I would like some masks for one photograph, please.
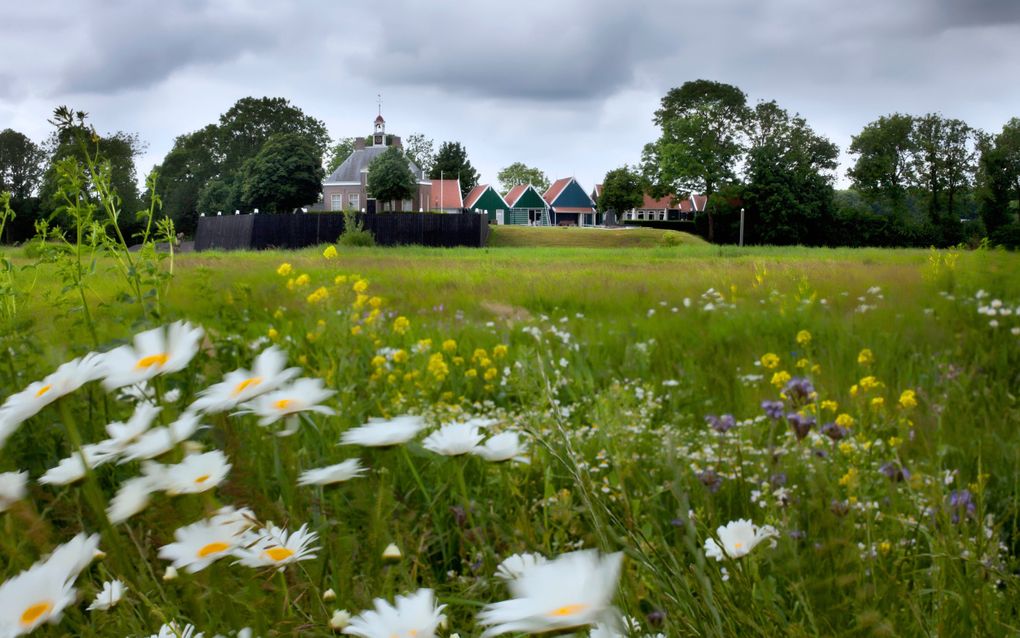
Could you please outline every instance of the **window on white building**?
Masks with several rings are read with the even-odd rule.
[[[331,194],[331,210],[335,211],[342,210],[343,204],[343,194]]]
[[[402,201],[402,210],[405,212],[411,212],[413,209],[413,200],[407,199]]]
[[[349,206],[355,210],[360,210],[360,195],[356,193],[352,193],[348,195],[348,202]]]

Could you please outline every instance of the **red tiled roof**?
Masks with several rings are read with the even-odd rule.
[[[382,114],[378,115],[376,119],[375,118],[375,123],[384,123],[385,121],[381,115]]]
[[[555,213],[590,213],[594,212],[594,209],[590,207],[568,207],[564,206],[562,207],[558,206],[551,209]]]
[[[529,185],[525,184],[520,184],[513,187],[504,197],[504,199],[508,206],[512,208],[527,189]]]
[[[594,195],[593,199],[597,199],[601,197],[603,188],[603,184],[596,184],[595,186]]]
[[[489,187],[487,184],[479,184],[471,190],[464,200],[464,207],[468,208],[472,208],[476,202]]]
[[[547,203],[551,205],[573,178],[568,177],[559,179],[554,182],[545,193],[543,197]]]
[[[430,206],[437,209],[462,208],[464,207],[463,201],[461,193],[459,179],[448,180],[442,179],[432,179]]]
[[[670,195],[657,199],[653,199],[647,192],[643,197],[642,209],[658,209],[660,210],[674,207],[671,204],[674,198]]]

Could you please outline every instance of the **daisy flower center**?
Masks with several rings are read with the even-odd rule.
[[[236,385],[233,391],[233,395],[235,396],[239,395],[247,389],[247,388],[261,384],[263,378],[259,377],[252,377],[242,381]]]
[[[223,542],[214,542],[206,545],[199,549],[197,553],[197,557],[204,558],[211,555],[220,553],[229,549],[230,545]]]
[[[285,547],[274,547],[264,551],[263,554],[275,562],[280,562],[294,555],[294,551]]]
[[[295,402],[290,399],[280,399],[273,404],[276,409],[281,410],[285,410]]]
[[[197,484],[201,484],[208,480],[211,476],[208,474],[203,474],[203,475],[196,477],[194,481]]]
[[[43,386],[39,389],[35,395],[36,399],[41,397],[52,389],[52,385],[47,384]]]
[[[164,366],[167,362],[169,358],[167,353],[160,353],[141,358],[136,365],[136,369],[143,369],[153,367],[153,366],[160,367]]]
[[[578,613],[586,609],[588,605],[580,604],[569,604],[556,609],[550,613],[550,616],[557,617],[567,617]]]
[[[734,548],[736,549],[740,549],[743,547],[744,543],[740,542],[735,542],[734,544]]]
[[[53,603],[49,601],[45,601],[29,606],[22,614],[20,618],[20,623],[24,628],[32,625],[41,618],[53,609]]]

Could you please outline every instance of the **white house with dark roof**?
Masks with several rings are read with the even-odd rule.
[[[323,208],[328,211],[354,210],[359,211],[372,209],[367,192],[367,176],[370,164],[373,160],[392,146],[402,149],[401,137],[385,134],[385,121],[380,114],[374,121],[374,131],[372,136],[356,138],[354,151],[323,181]],[[411,159],[407,158],[408,165],[412,173],[416,176],[418,191],[414,198],[403,200],[400,205],[400,210],[409,211],[428,210],[432,208],[431,201],[432,182]]]

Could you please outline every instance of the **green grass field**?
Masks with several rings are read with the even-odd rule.
[[[677,231],[642,228],[613,229],[599,228],[507,226],[490,226],[489,247],[565,247],[588,248],[645,248],[659,246],[688,245],[707,245],[704,240],[691,234]]]
[[[841,250],[716,247],[697,241],[667,247],[659,232],[497,228],[487,249],[349,248],[327,260],[322,247],[294,252],[188,254],[173,258],[173,276],[133,291],[108,257],[86,269],[84,296],[95,337],[76,289],[65,286],[69,264],[36,264],[20,251],[5,274],[0,399],[18,392],[76,355],[111,349],[141,331],[184,319],[205,330],[197,352],[183,370],[154,377],[147,391],[162,408],[155,425],[171,423],[207,388],[272,344],[287,352],[288,362],[336,393],[323,401],[336,415],[305,413],[294,436],[274,436],[284,425],[260,426],[253,415],[204,414],[202,429],[156,461],[169,465],[198,449],[223,451],[233,467],[221,482],[200,494],[154,494],[149,505],[123,523],[109,525],[103,512],[122,485],[145,470],[139,462],[107,463],[68,487],[42,484],[37,479],[76,449],[71,440],[100,441],[107,422],[129,418],[136,400],[90,383],[27,418],[3,445],[0,472],[28,471],[27,495],[7,504],[0,495],[1,583],[80,531],[99,532],[105,555],[76,580],[80,595],[58,624],[41,626],[33,635],[148,636],[163,622],[192,623],[208,637],[251,627],[257,636],[331,636],[330,620],[337,609],[355,613],[422,587],[434,589],[449,623],[438,635],[480,636],[479,610],[513,596],[493,573],[513,553],[538,552],[550,558],[582,548],[624,553],[624,566],[611,604],[636,623],[631,636],[1000,636],[1020,633],[1020,256],[992,251]],[[228,558],[167,581],[160,548],[174,541],[174,530],[203,519],[225,505],[250,508],[259,521],[318,533],[314,558],[276,570],[245,567]],[[470,416],[494,419],[487,431],[520,431],[529,442],[528,463],[492,463],[474,455],[445,457],[422,446],[426,433],[392,449],[337,445],[343,433],[375,417],[421,414],[432,429]],[[354,458],[369,469],[363,476],[332,486],[298,486],[300,472]],[[719,535],[719,528],[741,518],[776,531],[745,555]],[[85,605],[111,577],[126,582],[125,600],[108,612],[85,612]],[[600,602],[587,600],[541,611],[549,621],[592,612]],[[550,248],[516,235],[518,230],[578,243]],[[382,557],[391,542],[402,551],[397,560]],[[712,558],[715,541],[735,557]],[[144,262],[165,273],[170,261]]]

